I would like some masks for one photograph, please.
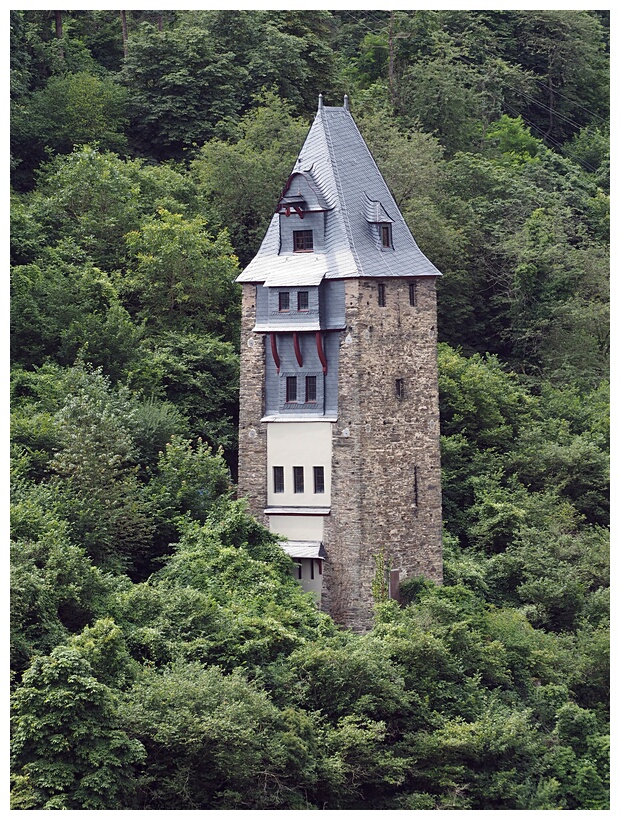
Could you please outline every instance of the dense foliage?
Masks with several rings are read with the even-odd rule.
[[[11,615],[13,807],[17,809],[604,809],[609,807],[609,312],[608,279],[609,203],[608,13],[583,11],[32,11],[11,11],[12,187],[12,494]],[[239,301],[234,278],[255,252],[307,129],[319,90],[334,105],[348,92],[354,115],[419,244],[444,274],[439,286],[439,358],[444,508],[445,583],[440,588],[418,577],[402,584],[403,605],[378,600],[373,630],[358,636],[338,628],[292,580],[290,560],[234,497]]]

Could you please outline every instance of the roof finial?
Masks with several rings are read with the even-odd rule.
[[[318,109],[319,111],[322,110],[323,106],[323,96],[321,92],[319,95],[318,105]]]
[[[344,109],[347,111],[349,111],[349,98],[347,94],[345,94],[344,97]]]

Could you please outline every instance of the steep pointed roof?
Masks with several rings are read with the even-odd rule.
[[[291,285],[311,267],[315,278],[318,270],[326,278],[440,276],[440,272],[419,249],[350,113],[346,99],[343,107],[324,107],[320,99],[318,111],[291,174],[304,176],[310,187],[317,192],[326,210],[324,252],[299,254],[280,247],[280,215],[275,213],[258,253],[238,278],[238,282],[264,282],[277,271],[283,273],[277,280]],[[386,250],[377,239],[376,225],[384,223],[391,225],[392,247]]]

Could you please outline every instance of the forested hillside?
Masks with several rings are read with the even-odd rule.
[[[590,11],[282,11],[11,11],[11,295],[12,511],[11,520],[12,804],[14,809],[609,809],[609,14]],[[443,587],[417,577],[402,584],[403,606],[385,598],[378,543],[375,627],[362,636],[337,628],[290,577],[290,560],[235,496],[239,294],[234,279],[256,251],[313,116],[320,91],[330,106],[349,94],[351,111],[422,250],[444,274],[439,284],[439,351],[445,575]]]

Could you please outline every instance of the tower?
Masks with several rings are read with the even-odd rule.
[[[257,519],[283,537],[282,546],[292,556],[302,585],[316,594],[322,608],[345,626],[361,631],[371,625],[374,583],[383,563],[390,596],[397,597],[399,582],[419,574],[441,582],[441,505],[435,284],[440,273],[418,248],[349,111],[346,96],[343,107],[325,107],[320,96],[318,112],[282,194],[258,254],[237,279],[243,285],[239,449],[239,488]]]

